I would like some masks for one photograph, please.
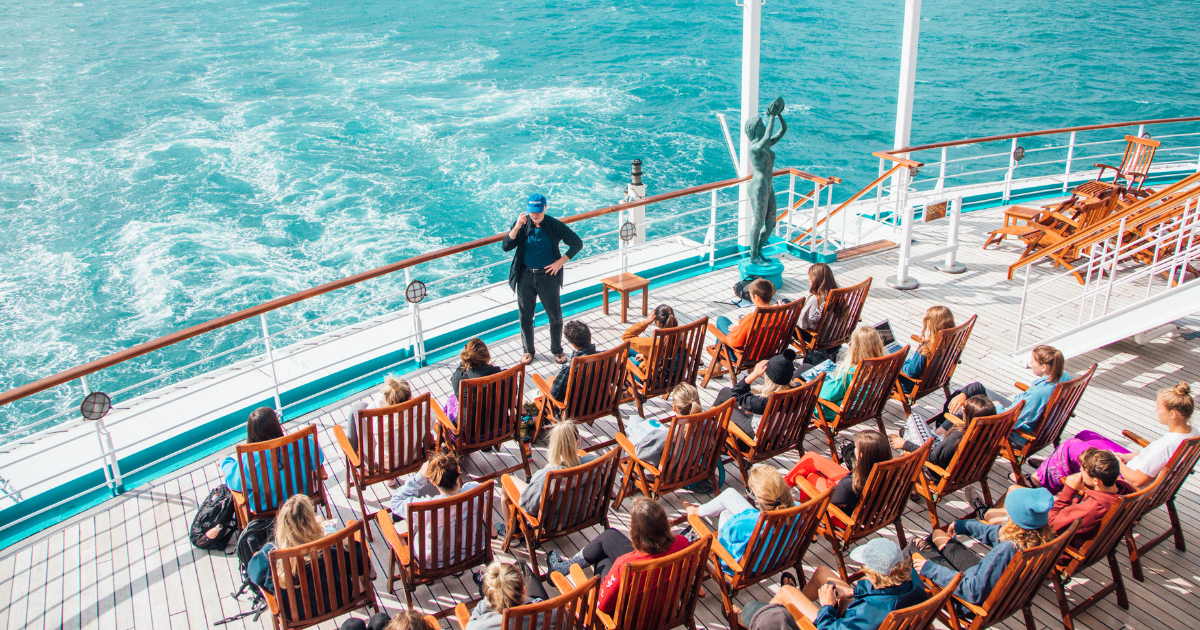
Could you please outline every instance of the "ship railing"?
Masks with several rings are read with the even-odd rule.
[[[466,337],[459,317],[445,315],[455,304],[503,286],[511,254],[481,263],[471,253],[500,243],[502,233],[411,258],[252,307],[157,339],[0,394],[0,404],[8,407],[10,428],[0,436],[0,457],[18,455],[25,462],[70,460],[70,466],[46,466],[33,476],[6,473],[0,492],[20,513],[0,509],[0,545],[136,485],[168,469],[199,458],[237,441],[242,435],[247,409],[267,404],[292,419],[373,386],[385,372],[413,369],[456,353],[462,342],[447,343],[449,337],[503,338],[512,332],[516,321],[515,306],[502,300],[469,312],[475,324]],[[738,224],[748,220],[747,201],[737,197],[737,186],[749,178],[733,178],[562,218],[567,223],[613,221],[611,228],[585,230],[585,253],[569,265],[568,287],[591,287],[564,293],[563,313],[580,312],[597,301],[599,280],[618,271],[666,269],[671,278],[703,273],[740,260]],[[313,384],[313,375],[286,367],[357,333],[386,330],[397,334],[355,343],[353,350],[337,356],[338,365],[360,364],[350,383],[335,378]],[[108,390],[118,412],[95,421],[82,419],[78,405],[96,384],[121,384]],[[790,209],[799,183],[810,182],[822,192],[837,182],[794,169],[776,171],[777,195],[788,195]],[[640,246],[621,239],[636,207],[661,208],[633,228],[652,237]],[[165,410],[191,404],[196,412],[158,425]],[[291,324],[281,311],[289,307],[318,311]],[[782,216],[787,229],[811,229],[805,216]],[[407,301],[415,280],[423,280],[428,301]],[[216,334],[236,328],[246,340],[224,344]],[[341,305],[320,298],[340,290],[346,298]],[[449,258],[462,269],[448,272],[437,263]],[[427,347],[428,340],[440,338],[435,347]],[[45,417],[12,426],[39,414]]]

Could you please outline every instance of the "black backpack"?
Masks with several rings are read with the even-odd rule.
[[[253,620],[257,621],[259,617],[266,609],[266,601],[262,594],[249,578],[248,571],[248,565],[252,557],[274,538],[275,518],[263,518],[250,521],[239,535],[235,548],[238,559],[238,573],[242,579],[241,587],[235,592],[230,595],[235,599],[239,599],[242,594],[249,589],[253,595],[251,610],[236,615],[216,622],[213,626],[218,626],[254,614]]]
[[[195,547],[206,550],[225,550],[231,539],[238,529],[238,524],[235,512],[233,495],[226,485],[222,484],[210,491],[206,499],[202,502],[190,528],[189,537]],[[220,527],[220,533],[214,538],[209,538],[206,532],[215,527]]]
[[[744,301],[748,302],[752,301],[748,291],[748,287],[751,283],[759,278],[759,276],[750,276],[736,283],[735,282],[734,291],[735,296]]]

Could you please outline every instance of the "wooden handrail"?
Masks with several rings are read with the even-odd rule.
[[[504,232],[412,257],[256,305],[143,343],[4,392],[0,394],[0,406],[183,341],[314,297],[438,259],[501,242],[505,236]],[[665,193],[562,218],[563,223],[574,223],[626,210],[731,186],[750,180],[750,175],[710,183]],[[774,171],[775,176],[790,174],[823,184],[841,182],[837,177],[823,178],[797,169],[785,168]]]
[[[899,169],[906,166],[920,166],[923,164],[902,158],[891,158],[898,162],[889,169],[836,208],[826,216],[820,219],[815,226],[797,235],[792,241],[794,243],[810,233],[822,224],[831,219],[840,212],[859,199],[870,190],[885,179],[889,177]]]

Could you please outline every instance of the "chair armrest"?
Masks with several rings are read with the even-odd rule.
[[[361,459],[351,444],[341,425],[335,423],[333,430],[336,440],[349,464],[355,468],[361,467]]]
[[[851,515],[846,514],[842,509],[833,503],[829,503],[826,510],[826,514],[835,518],[841,522],[844,526],[849,527],[854,521]]]
[[[1082,560],[1086,557],[1076,549],[1068,546],[1068,547],[1064,549],[1064,553],[1068,555],[1077,560]]]
[[[643,381],[647,380],[647,373],[635,362],[631,359],[626,359],[628,371],[635,375]]]
[[[542,393],[543,397],[560,409],[564,409],[566,406],[565,402],[560,402],[551,395],[551,384],[544,379],[540,374],[532,373],[531,375],[531,379],[538,389]]]
[[[520,492],[516,487],[511,476],[508,474],[502,474],[500,478],[502,488],[504,493],[510,501],[511,503],[516,504],[519,502]]]
[[[277,598],[270,592],[262,588],[261,592],[270,611],[273,616],[277,616],[281,614],[281,610]]]
[[[745,433],[739,426],[731,422],[728,426],[728,430],[730,437],[739,439],[744,443],[752,447],[756,446],[756,441]]]
[[[461,630],[465,630],[470,619],[470,614],[465,604],[460,602],[454,607],[454,618]]]
[[[1030,385],[1023,383],[1019,382],[1015,382],[1014,385],[1017,389],[1023,392],[1027,391],[1030,387]]]
[[[715,535],[710,548],[710,553],[714,556],[718,557],[731,567],[735,573],[740,573],[744,572],[743,566],[723,547]],[[712,534],[702,519],[697,514],[688,514],[688,522],[696,533],[701,537]],[[718,566],[716,570],[721,570]]]
[[[1063,222],[1076,228],[1080,228],[1080,224],[1076,221],[1056,211],[1047,211],[1047,216]]]
[[[391,515],[388,510],[384,509],[376,512],[376,520],[386,543],[390,550],[395,553],[398,559],[401,563],[406,565],[411,562],[410,547],[397,531],[394,524],[391,519]]]
[[[436,422],[446,428],[452,433],[457,435],[459,431],[457,426],[449,419],[444,410],[435,398],[431,396],[430,399],[431,406]]]
[[[725,333],[723,333],[716,327],[714,323],[709,323],[707,326],[709,332],[714,335],[721,344],[732,347]]]
[[[837,404],[818,397],[817,402],[821,405],[835,412],[836,413],[840,413],[842,410],[841,406]]]
[[[1023,430],[1015,430],[1014,432],[1020,436],[1028,441],[1032,441],[1036,440],[1036,436],[1033,435]]]
[[[949,421],[956,426],[961,427],[965,425],[965,421],[958,415],[953,414],[948,412],[944,412],[941,416],[943,420]]]
[[[614,437],[614,438],[618,445],[630,455],[634,457],[636,449],[623,432],[617,432]]]
[[[245,506],[247,503],[247,497],[245,493],[231,491],[231,494],[235,502],[239,506]]]
[[[608,614],[597,609],[596,611],[596,616],[602,626],[607,630],[615,630],[617,627],[615,620]]]
[[[1122,435],[1129,439],[1143,448],[1147,446],[1151,442],[1141,437],[1129,430],[1123,430]]]
[[[948,471],[926,460],[924,463],[925,467],[931,470],[939,475],[944,478],[949,476]]]
[[[978,605],[968,602],[955,594],[951,594],[952,599],[965,607],[977,616],[987,615],[987,611]]]
[[[804,476],[797,476],[796,479],[797,487],[811,498],[817,497],[821,494]]]
[[[584,583],[588,580],[581,567],[577,564],[573,563],[570,568],[570,578],[572,583],[576,586]]]
[[[566,576],[559,572],[555,571],[550,573],[550,581],[561,594],[565,594],[574,588],[574,586]]]
[[[1094,163],[1094,167],[1102,169],[1109,169],[1120,172],[1117,167],[1109,165],[1102,163]]]
[[[798,609],[793,604],[787,603],[785,606],[794,619],[800,630],[817,630],[816,626]]]

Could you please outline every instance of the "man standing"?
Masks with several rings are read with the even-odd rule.
[[[562,364],[568,360],[562,349],[561,337],[563,324],[559,292],[563,284],[562,267],[582,249],[582,239],[562,221],[546,215],[547,200],[542,194],[535,194],[528,197],[527,211],[520,214],[502,243],[503,251],[516,250],[510,269],[509,286],[516,292],[524,352],[522,362],[527,364],[533,361],[534,349],[533,325],[535,302],[540,299],[548,317],[550,326],[551,350],[557,363]],[[565,255],[561,254],[559,246],[563,241],[569,247]]]

